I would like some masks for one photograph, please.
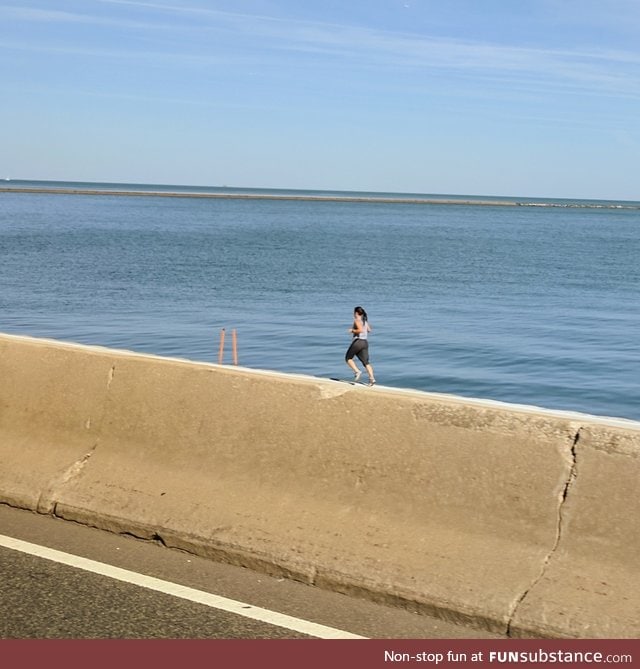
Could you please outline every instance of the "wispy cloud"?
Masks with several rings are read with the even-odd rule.
[[[403,73],[407,76],[424,77],[446,75],[489,82],[493,85],[520,85],[539,91],[560,90],[635,97],[640,95],[640,53],[632,51],[597,49],[561,49],[539,48],[380,30],[354,25],[250,14],[140,0],[96,0],[86,5],[120,7],[125,15],[130,9],[136,15],[120,16],[35,9],[0,5],[0,14],[24,21],[52,21],[73,24],[92,23],[120,28],[135,27],[141,29],[171,28],[177,31],[165,54],[175,62],[205,63],[218,62],[224,57],[229,65],[256,64],[287,60],[296,65],[291,53],[304,60],[304,66],[317,70],[348,69],[370,70],[383,74]],[[84,52],[89,55],[118,57],[117,49],[102,51],[87,47]],[[148,52],[149,57],[162,58],[162,47]],[[42,44],[32,48],[59,50],[64,47]],[[144,21],[135,9],[144,9]],[[210,39],[213,30],[217,39]]]
[[[158,52],[148,51],[144,52],[121,49],[94,48],[70,45],[64,46],[56,46],[32,43],[18,42],[7,40],[0,40],[0,49],[4,49],[47,54],[54,54],[67,55],[81,57],[95,57],[112,59],[133,60],[142,56],[151,60],[167,58],[171,56],[165,52]]]
[[[22,7],[7,5],[0,5],[0,18],[8,20],[37,23],[56,24],[95,25],[122,28],[130,27],[148,29],[158,25],[147,22],[135,21],[92,14],[54,10],[47,10],[36,8]]]
[[[556,49],[514,46],[372,29],[358,26],[315,21],[294,20],[279,17],[231,12],[138,0],[96,0],[102,4],[139,7],[207,20],[216,25],[224,24],[237,35],[257,39],[263,49],[280,52],[297,52],[318,58],[322,56],[347,64],[388,69],[431,70],[448,70],[475,76],[482,74],[562,83],[582,90],[591,89],[613,93],[640,93],[640,52],[599,49]]]

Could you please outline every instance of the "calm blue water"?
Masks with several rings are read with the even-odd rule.
[[[366,307],[373,327],[371,354],[379,384],[501,400],[640,420],[640,304],[640,210],[633,208],[527,207],[167,198],[0,193],[0,331],[59,339],[216,362],[220,328],[237,329],[241,366],[325,376],[347,376],[343,359],[354,305]]]

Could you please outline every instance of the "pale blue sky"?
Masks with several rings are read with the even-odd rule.
[[[0,0],[0,177],[202,185],[640,200],[640,1],[634,0],[173,0]]]

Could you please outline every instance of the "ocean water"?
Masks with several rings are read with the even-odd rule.
[[[195,198],[0,192],[0,331],[86,343],[216,363],[221,328],[237,329],[240,366],[324,376],[348,376],[344,358],[353,308],[360,304],[368,311],[373,330],[369,350],[379,384],[640,420],[640,305],[640,203],[522,200],[527,206],[491,205],[496,198],[476,198],[478,205],[365,201]],[[105,185],[114,190],[180,190],[176,187]],[[245,191],[254,194],[287,194],[291,191]],[[222,187],[208,192],[236,193]],[[20,181],[19,187],[44,185]],[[430,200],[455,196],[420,196]],[[382,194],[357,194],[373,198]]]

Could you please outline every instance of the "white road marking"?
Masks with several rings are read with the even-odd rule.
[[[366,638],[347,632],[258,607],[252,605],[134,572],[82,557],[69,554],[6,536],[0,534],[0,546],[55,562],[159,592],[217,609],[318,638],[327,639],[362,639]]]

